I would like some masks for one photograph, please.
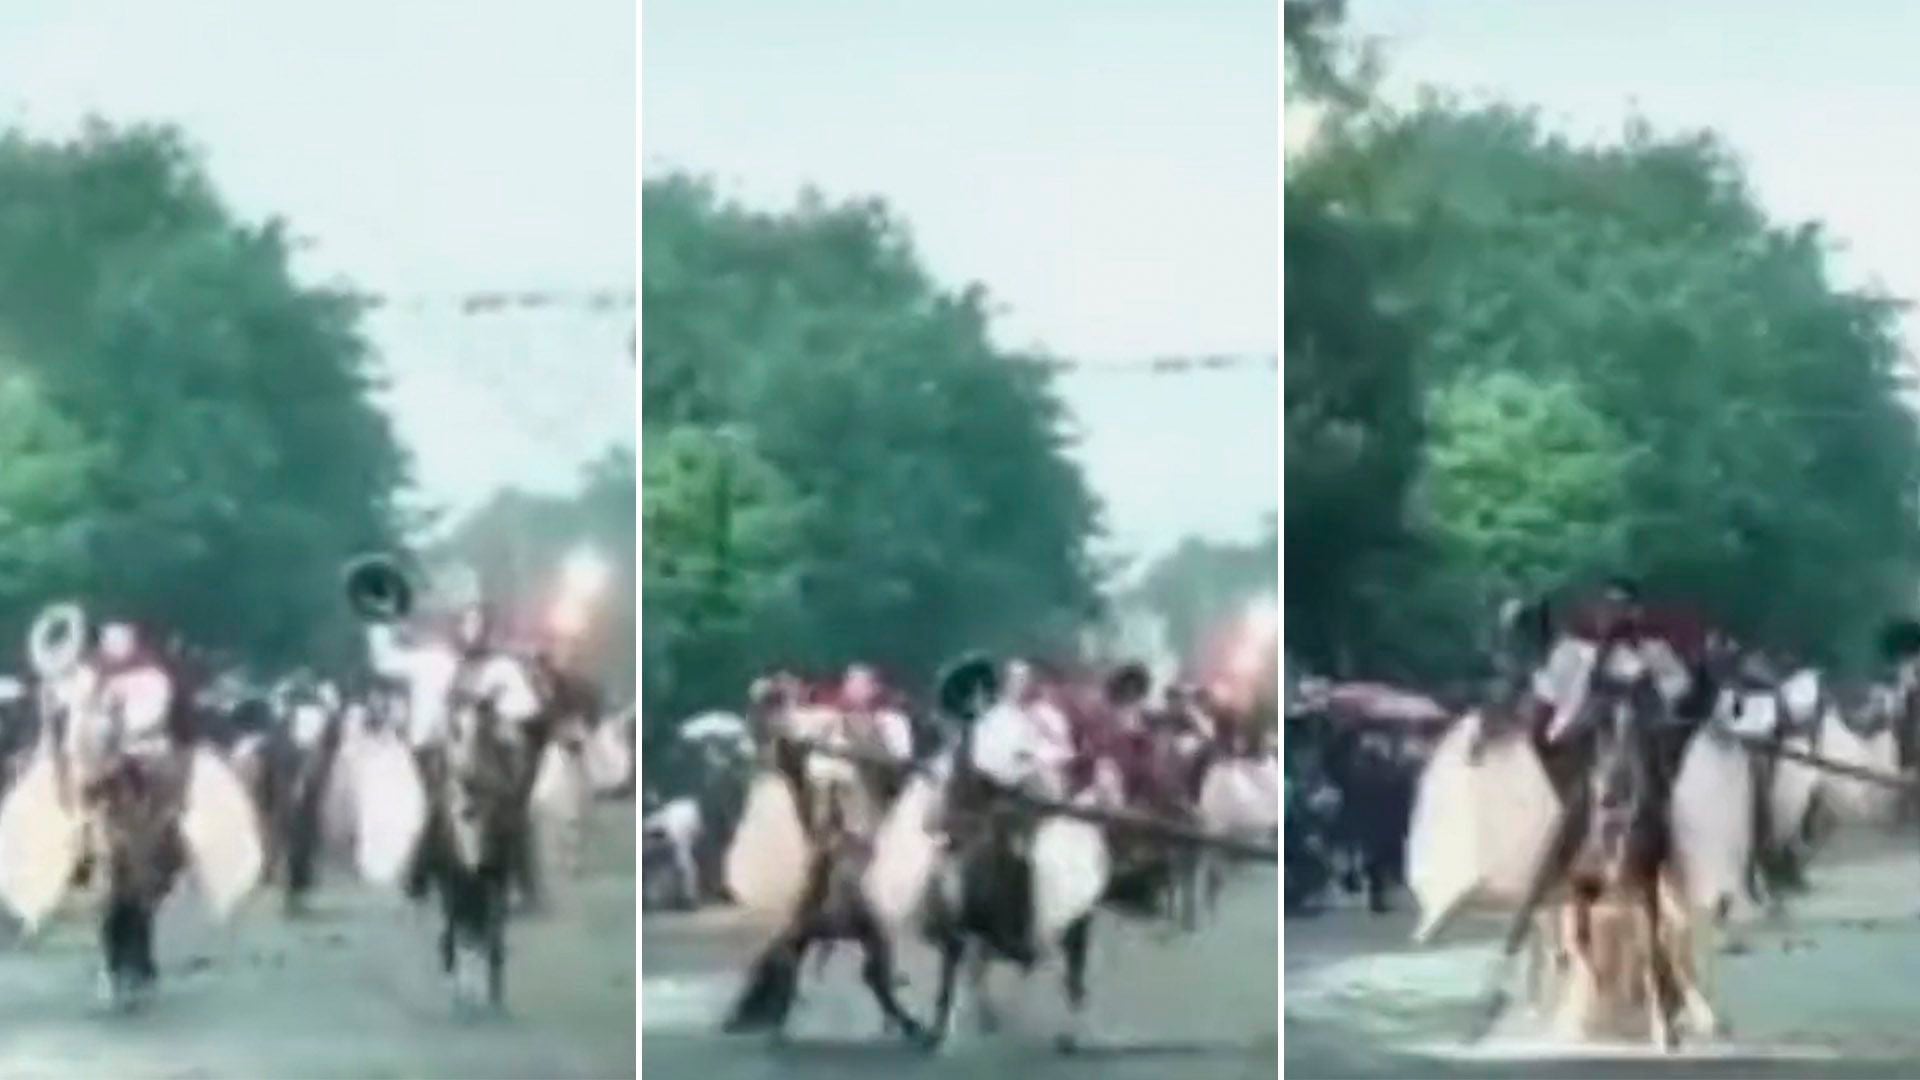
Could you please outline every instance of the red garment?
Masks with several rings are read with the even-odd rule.
[[[1626,617],[1616,632],[1616,637],[1625,640],[1657,640],[1665,642],[1681,660],[1691,663],[1701,662],[1707,657],[1707,643],[1712,631],[1710,624],[1696,612],[1679,606],[1642,606],[1638,611]],[[1565,623],[1565,634],[1596,643],[1603,637],[1604,620],[1602,605],[1590,605],[1573,610]]]
[[[1069,714],[1075,754],[1067,769],[1069,790],[1077,794],[1093,782],[1099,761],[1111,761],[1119,772],[1123,795],[1128,805],[1150,809],[1167,809],[1179,805],[1180,780],[1170,748],[1172,742],[1143,727],[1128,727],[1111,711]]]

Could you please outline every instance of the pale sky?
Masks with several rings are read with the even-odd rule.
[[[1557,128],[1579,136],[1616,135],[1636,110],[1662,132],[1712,127],[1738,152],[1758,196],[1777,220],[1824,222],[1845,247],[1837,267],[1847,283],[1879,282],[1898,296],[1920,298],[1920,216],[1913,212],[1920,160],[1915,124],[1920,115],[1920,68],[1912,59],[1920,34],[1920,4],[1865,0],[1819,6],[1775,0],[1691,0],[1679,4],[1645,0],[1497,0],[1440,4],[1424,0],[1353,0],[1349,13],[1351,29],[1380,40],[1392,96],[1404,101],[1421,82],[1536,105]]]
[[[649,0],[643,46],[643,146],[647,173],[676,168],[709,175],[728,193],[761,207],[783,207],[808,183],[835,197],[883,196],[910,227],[935,275],[955,286],[981,280],[1006,310],[995,332],[1008,345],[1040,344],[1067,357],[1102,363],[1171,353],[1278,352],[1279,6],[1271,0],[980,1],[966,4],[896,3],[873,0]],[[1160,550],[1188,533],[1245,538],[1277,504],[1278,375],[1270,369],[1178,377],[1090,372],[1061,384],[1086,439],[1079,451],[1121,547]]]
[[[302,276],[383,292],[435,296],[485,289],[632,289],[636,279],[635,15],[632,0],[164,0],[98,0],[84,4],[7,0],[0,7],[0,119],[39,135],[68,135],[89,112],[116,122],[148,120],[176,122],[204,152],[215,183],[244,218],[283,216],[312,244],[299,256]],[[505,483],[547,490],[569,486],[581,461],[633,436],[635,379],[627,351],[632,315],[543,314],[461,318],[443,304],[381,314],[369,327],[393,383],[391,405],[428,499],[465,509]]]

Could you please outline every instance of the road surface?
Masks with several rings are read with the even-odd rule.
[[[1410,946],[1411,914],[1374,917],[1353,909],[1286,921],[1285,1055],[1288,1074],[1306,1077],[1555,1076],[1672,1076],[1787,1077],[1920,1075],[1920,845],[1910,832],[1897,836],[1850,837],[1812,867],[1814,893],[1792,903],[1781,917],[1759,915],[1735,928],[1733,951],[1721,956],[1719,1007],[1733,1029],[1728,1039],[1686,1047],[1677,1059],[1657,1060],[1645,1049],[1565,1046],[1508,1033],[1470,1051],[1459,1043],[1491,963],[1498,924],[1486,920],[1456,928],[1423,950]]]
[[[751,955],[767,933],[730,912],[648,916],[643,925],[642,1057],[649,1080],[804,1080],[811,1077],[1074,1078],[1098,1080],[1269,1080],[1278,1065],[1278,881],[1273,870],[1250,869],[1230,883],[1217,921],[1189,935],[1110,916],[1096,923],[1090,974],[1091,1009],[1085,1050],[1062,1056],[1052,1046],[1064,1014],[1058,967],[1047,966],[1025,980],[1010,968],[998,971],[991,986],[1007,1022],[1000,1032],[986,1036],[961,1019],[949,1044],[931,1057],[881,1034],[879,1012],[860,982],[858,953],[850,947],[832,955],[823,974],[809,966],[786,1041],[718,1035],[717,1028]],[[931,951],[916,942],[905,948],[906,1004],[918,1014],[928,1013],[936,975]]]
[[[434,960],[435,925],[426,910],[412,910],[395,898],[347,884],[338,870],[324,878],[311,916],[289,922],[279,912],[277,894],[260,895],[225,928],[211,924],[187,885],[164,907],[155,940],[162,981],[151,1004],[134,1015],[111,1015],[95,1005],[95,929],[77,913],[47,927],[36,940],[0,942],[0,1077],[259,1079],[281,1077],[449,1078],[633,1076],[635,1070],[633,812],[630,804],[602,804],[591,821],[585,875],[557,900],[553,914],[516,922],[509,930],[508,1016],[483,1020],[457,1020]]]

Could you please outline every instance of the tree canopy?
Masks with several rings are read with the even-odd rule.
[[[1529,111],[1506,105],[1467,107],[1435,93],[1408,109],[1365,99],[1287,163],[1289,641],[1310,664],[1436,673],[1468,663],[1441,643],[1472,638],[1503,593],[1580,584],[1605,571],[1635,573],[1655,592],[1698,604],[1741,635],[1835,663],[1857,660],[1874,624],[1910,604],[1920,563],[1920,438],[1897,376],[1904,354],[1891,298],[1836,283],[1819,226],[1775,223],[1753,195],[1733,154],[1711,133],[1661,134],[1635,122],[1614,139],[1583,144],[1554,133]],[[1408,617],[1413,609],[1448,612],[1444,619]],[[1367,598],[1391,594],[1389,610]]]
[[[340,654],[347,627],[337,588],[337,567],[354,551],[393,544],[399,532],[393,498],[405,478],[405,459],[385,416],[369,399],[376,377],[357,302],[345,293],[299,285],[289,271],[289,240],[282,222],[240,223],[222,203],[194,153],[173,130],[93,125],[71,140],[48,142],[15,133],[0,136],[0,524],[0,625],[13,639],[40,606],[60,596],[78,596],[102,611],[154,622],[195,641],[272,665]]]
[[[643,184],[643,412],[647,462],[644,579],[648,701],[668,716],[739,700],[752,673],[774,663],[821,670],[863,658],[915,690],[960,649],[1055,646],[1095,610],[1097,576],[1086,546],[1099,527],[1098,506],[1071,458],[1046,358],[1008,352],[991,341],[985,290],[945,288],[922,268],[906,231],[880,201],[832,204],[808,194],[790,212],[762,213],[725,203],[697,179],[670,175]]]

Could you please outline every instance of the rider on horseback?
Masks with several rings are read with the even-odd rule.
[[[185,857],[178,826],[184,802],[188,768],[177,723],[176,681],[159,656],[147,648],[131,625],[119,622],[103,627],[91,667],[92,699],[68,717],[67,750],[86,814],[82,874],[103,873],[110,893],[105,935],[108,963],[102,993],[112,999],[125,990],[145,990],[156,978],[150,934],[152,910],[166,894]]]

